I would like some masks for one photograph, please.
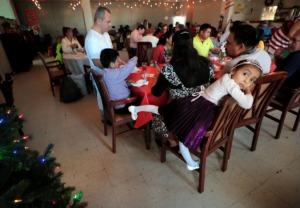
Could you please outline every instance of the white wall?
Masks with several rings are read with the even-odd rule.
[[[85,25],[83,19],[83,14],[81,9],[76,9],[75,11],[69,7],[69,2],[45,2],[41,3],[42,10],[36,8],[33,2],[19,2],[15,4],[16,11],[19,17],[21,25],[28,25],[26,20],[24,11],[27,9],[32,10],[36,10],[37,12],[41,30],[41,35],[49,33],[54,37],[62,35],[62,27],[64,26],[73,28],[77,28],[79,32],[85,34],[86,30],[85,29]]]
[[[220,17],[222,1],[202,0],[202,3],[199,3],[195,4],[194,8],[193,23],[197,22],[197,24],[199,24],[208,23],[217,28],[218,28],[219,21]]]
[[[12,19],[16,19],[10,3],[10,0],[0,0],[0,16],[4,16],[3,17]]]
[[[241,20],[256,21],[260,20],[260,19],[262,12],[262,11],[265,6],[264,0],[250,0],[252,1],[244,0],[235,0],[235,8],[236,8],[238,4],[242,4],[246,7],[244,7],[244,11],[242,13],[236,14],[234,11],[233,14],[232,19],[235,20]],[[296,6],[300,6],[300,1],[298,0],[287,0],[283,1],[284,8],[286,8]],[[275,0],[272,6],[276,6],[281,1],[279,0]]]

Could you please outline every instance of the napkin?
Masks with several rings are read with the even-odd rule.
[[[134,83],[135,82],[130,83],[131,86],[138,87],[145,85],[148,85],[150,83],[147,81],[142,79],[140,80],[139,80]]]
[[[131,73],[136,73],[142,71],[140,69],[135,66]]]

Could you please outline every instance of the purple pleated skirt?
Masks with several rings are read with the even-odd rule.
[[[174,101],[163,106],[159,107],[159,113],[163,118],[163,120],[169,132],[178,137],[178,138],[186,147],[194,149],[198,148],[206,132],[210,126],[218,107],[217,105],[209,101],[202,96],[192,102],[191,101],[194,97],[190,96],[188,97],[182,98]]]

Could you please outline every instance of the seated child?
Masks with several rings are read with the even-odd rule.
[[[136,119],[138,115],[137,113],[143,111],[150,112],[161,115],[169,132],[178,137],[180,151],[187,164],[187,169],[191,171],[199,168],[199,162],[192,159],[188,148],[196,149],[198,148],[203,137],[210,126],[215,114],[217,111],[219,102],[225,95],[229,94],[237,101],[238,105],[246,109],[251,108],[253,101],[253,97],[251,94],[251,90],[253,87],[255,82],[260,76],[262,72],[262,68],[256,60],[242,60],[233,67],[228,74],[225,74],[217,80],[206,89],[200,92],[196,95],[179,99],[160,107],[152,105],[134,106],[130,106],[129,110],[132,114],[132,118]]]
[[[100,55],[100,60],[103,67],[104,67],[102,75],[109,94],[110,100],[119,100],[124,99],[130,96],[130,91],[127,85],[125,80],[132,71],[136,65],[138,59],[136,56],[130,59],[125,65],[121,66],[120,65],[122,62],[119,57],[119,53],[115,50],[110,48],[106,48],[108,49],[103,49]],[[128,113],[128,106],[123,105],[115,106],[116,112],[121,113]]]

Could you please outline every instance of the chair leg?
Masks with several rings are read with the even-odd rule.
[[[295,131],[297,130],[300,119],[300,108],[299,108],[296,118],[294,125],[292,130]]]
[[[164,163],[166,160],[166,138],[164,137],[162,137],[162,141],[161,154],[161,163]]]
[[[54,87],[50,81],[50,84],[53,96],[55,97],[54,88]]]
[[[115,153],[116,153],[116,128],[113,124],[112,129],[112,152]]]
[[[199,178],[199,183],[198,192],[201,193],[204,191],[204,187],[205,175],[206,162],[206,158],[205,157],[201,157],[200,163]]]
[[[104,126],[104,135],[107,136],[107,123],[108,121],[106,116],[104,114],[104,122],[103,120]]]
[[[283,109],[281,117],[279,121],[279,123],[276,134],[275,138],[278,139],[280,138],[278,137],[280,137],[283,126],[287,112],[288,111],[284,110]]]
[[[227,166],[230,155],[231,149],[231,145],[229,141],[225,143],[223,158],[223,160],[221,169],[224,173],[227,169]]]
[[[257,144],[258,140],[259,132],[261,127],[262,119],[261,120],[261,121],[255,125],[253,138],[251,148],[250,150],[253,151],[257,150],[256,149]]]

